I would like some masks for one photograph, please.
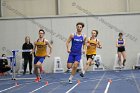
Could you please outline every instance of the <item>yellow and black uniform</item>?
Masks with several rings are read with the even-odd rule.
[[[34,62],[35,65],[38,61],[42,63],[43,63],[44,60],[47,55],[47,45],[44,38],[43,41],[39,41],[39,38],[35,44],[37,48],[36,50]]]
[[[40,57],[44,57],[47,56],[47,51],[46,50],[47,48],[46,43],[44,38],[43,41],[36,40],[38,41],[34,44],[37,46],[36,54],[35,55]]]
[[[89,42],[89,46],[87,46],[87,50],[86,55],[88,61],[88,58],[91,58],[93,61],[93,56],[97,55],[96,54],[96,50],[97,44],[98,43],[97,39],[94,39],[94,40],[91,38],[89,38],[87,42],[88,44]]]

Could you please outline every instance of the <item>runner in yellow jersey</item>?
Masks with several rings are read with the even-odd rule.
[[[35,52],[34,65],[34,72],[36,76],[35,82],[39,82],[40,80],[40,69],[42,68],[42,64],[45,59],[45,57],[50,57],[51,51],[52,53],[52,48],[49,42],[47,42],[49,41],[44,38],[45,31],[42,29],[40,29],[39,32],[39,36],[38,40],[34,42],[34,47],[33,52]],[[47,46],[48,46],[50,50],[49,51],[48,53],[47,50]]]
[[[86,65],[84,68],[84,71],[81,73],[80,74],[81,77],[84,77],[85,72],[87,71],[90,66],[94,64],[98,67],[98,64],[97,63],[93,61],[95,56],[96,56],[96,48],[102,48],[101,45],[100,41],[99,40],[98,38],[97,40],[98,31],[96,30],[92,30],[91,34],[93,35],[89,38],[88,38],[86,46],[87,46],[86,55],[87,60]]]

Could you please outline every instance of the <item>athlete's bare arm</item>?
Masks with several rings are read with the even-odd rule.
[[[48,40],[45,40],[46,44],[47,46],[48,44],[49,49],[49,53],[47,55],[49,58],[52,52],[52,47]]]
[[[72,34],[71,34],[66,42],[67,52],[70,53],[71,51],[70,52],[70,47],[69,43],[70,43],[74,35]]]
[[[34,43],[33,51],[32,49],[32,53],[33,55],[36,49],[36,40]]]
[[[83,47],[83,54],[85,54],[86,50],[86,42],[87,38],[85,34],[84,36],[84,40]]]
[[[102,46],[101,43],[98,39],[97,42],[98,40],[97,44],[97,48],[100,48],[101,50]]]
[[[118,43],[118,38],[116,42],[116,47],[120,47],[120,45]]]

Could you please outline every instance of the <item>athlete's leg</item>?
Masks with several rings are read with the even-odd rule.
[[[85,66],[84,65],[84,69],[82,73],[79,74],[81,75],[79,76],[84,77],[84,75],[85,73],[92,64],[92,60],[93,59],[89,58],[88,59]]]
[[[85,74],[85,73],[92,64],[95,64],[93,63],[91,58],[88,58],[88,59],[84,68],[83,74]]]
[[[125,66],[126,58],[126,52],[124,51],[122,52],[123,60],[123,66]]]
[[[74,55],[70,54],[69,55],[67,63],[67,71],[65,72],[70,72],[70,70],[72,67],[74,60]]]
[[[38,78],[40,75],[40,68],[42,65],[41,66],[42,63],[38,61],[35,65],[35,74]]]
[[[78,65],[79,67],[79,62],[75,61],[73,65],[71,75],[73,75],[74,76],[76,72]]]
[[[79,63],[81,59],[81,55],[73,55],[72,58],[71,62],[72,61],[74,61],[72,68],[72,70],[71,74],[69,78],[69,83],[73,83],[71,82],[73,77],[76,73],[77,68],[79,65]]]
[[[94,60],[92,59],[94,59],[94,55],[86,55],[87,59],[86,66],[85,64],[84,69],[82,73],[79,74],[81,75],[79,76],[84,77],[85,72],[86,72],[91,65],[95,64]]]
[[[44,62],[45,57],[36,57],[35,60],[34,68],[34,72],[37,78],[36,78],[35,82],[41,81],[40,80],[40,69],[42,66],[43,60]],[[37,61],[37,62],[36,63],[36,61]]]
[[[67,68],[70,69],[72,68],[73,63],[69,63],[68,61],[67,66]]]
[[[71,81],[74,76],[76,73],[77,68],[79,64],[79,62],[75,61],[73,64],[72,70],[71,74],[69,78],[69,83],[73,83]]]
[[[121,59],[121,52],[118,52],[118,63],[121,67],[122,66]]]

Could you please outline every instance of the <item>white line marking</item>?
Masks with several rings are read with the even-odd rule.
[[[6,78],[8,79],[0,79],[0,81],[9,80],[11,80],[11,78]]]
[[[58,85],[58,86],[54,88],[50,91],[47,93],[51,93],[60,87],[62,85]]]
[[[79,83],[76,84],[65,93],[68,93],[74,89],[78,84]]]
[[[44,85],[28,93],[34,93],[34,92],[39,90],[46,86],[47,85]]]
[[[108,83],[104,92],[104,93],[108,93],[108,90],[111,83],[111,81],[108,81]]]
[[[17,78],[15,79],[18,80],[32,80],[33,79],[33,80],[37,78]]]
[[[104,77],[106,73],[105,71],[104,73],[99,81],[96,85],[93,91],[91,92],[94,93],[95,93],[96,90],[99,86]]]
[[[18,86],[12,86],[12,87],[7,88],[3,90],[0,90],[0,93],[2,93],[2,92],[12,89]],[[19,85],[18,85],[19,86]]]
[[[131,70],[132,78],[133,78],[137,88],[138,92],[140,93],[140,88],[138,84],[132,71]]]
[[[61,83],[59,82],[54,82],[50,83],[47,85],[46,84],[28,93],[33,93],[45,87],[45,86],[48,86],[55,83]]]

